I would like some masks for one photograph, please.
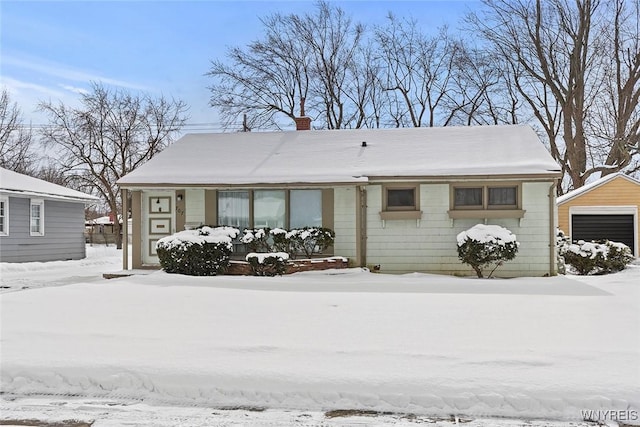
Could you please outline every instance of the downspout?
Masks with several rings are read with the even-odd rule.
[[[557,270],[556,261],[557,263],[556,232],[557,225],[556,218],[557,214],[556,201],[556,187],[558,184],[558,179],[555,179],[549,190],[549,225],[550,223],[549,238],[549,276],[553,276],[557,275]]]
[[[122,228],[123,240],[122,250],[123,258],[123,270],[129,270],[128,260],[129,256],[128,249],[129,242],[128,241],[128,190],[122,188],[121,192],[122,208],[122,218],[123,224]]]
[[[367,259],[367,194],[364,186],[358,186],[359,202],[360,230],[360,267],[366,267]]]

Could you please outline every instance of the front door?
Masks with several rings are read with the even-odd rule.
[[[141,226],[142,234],[142,260],[143,264],[158,264],[159,262],[156,252],[156,244],[159,239],[167,236],[175,232],[175,201],[174,192],[165,191],[143,192],[142,205],[142,222]]]

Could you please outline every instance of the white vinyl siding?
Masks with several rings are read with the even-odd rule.
[[[185,224],[194,225],[200,225],[205,223],[205,190],[201,189],[187,189],[185,192]],[[212,226],[216,224],[208,224]]]
[[[457,234],[479,223],[485,223],[484,218],[470,219],[451,219],[447,212],[450,206],[450,184],[420,184],[420,209],[423,213],[420,219],[381,220],[379,213],[382,208],[382,185],[367,185],[367,221],[368,225],[367,246],[367,264],[380,265],[382,272],[390,273],[425,272],[448,274],[474,274],[470,267],[461,263],[457,257],[456,242]],[[552,182],[524,182],[522,186],[522,209],[526,211],[524,218],[504,218],[488,219],[487,223],[500,225],[509,229],[514,233],[521,244],[516,259],[506,263],[496,270],[497,275],[506,277],[526,275],[533,276],[541,276],[549,272],[550,264],[550,223],[549,188]],[[338,213],[338,198],[336,194],[336,220]],[[336,247],[335,255],[343,255]]]
[[[44,205],[44,200],[38,199],[31,199],[30,204],[30,236],[44,236],[45,232],[44,225],[45,212]]]

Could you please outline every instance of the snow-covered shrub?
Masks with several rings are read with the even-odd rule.
[[[557,257],[558,273],[562,274],[566,274],[566,265],[564,257],[564,254],[571,243],[569,238],[561,229],[557,228],[556,231],[556,237]]]
[[[624,243],[607,241],[606,244],[608,250],[602,272],[605,274],[617,272],[625,269],[627,264],[629,264],[634,258],[630,248]]]
[[[270,228],[257,228],[255,229],[246,229],[243,231],[243,235],[240,239],[241,242],[247,245],[250,251],[255,252],[269,252],[272,250],[271,241]]]
[[[269,253],[250,253],[246,256],[246,260],[251,265],[254,275],[259,276],[270,276],[281,275],[285,273],[287,262],[289,259],[289,254],[282,252],[273,252]]]
[[[240,230],[230,227],[211,227],[205,226],[197,229],[182,231],[160,239],[157,243],[156,250],[161,266],[166,272],[197,276],[210,276],[224,273],[228,265],[233,246],[231,241],[238,236]]]
[[[471,228],[458,234],[457,237],[457,243],[458,257],[462,262],[470,265],[474,270],[479,278],[483,277],[483,269],[495,263],[495,267],[491,271],[488,277],[491,277],[496,268],[501,265],[506,261],[514,259],[517,253],[519,244],[516,239],[516,236],[509,230],[497,225],[491,225],[477,224]]]
[[[580,240],[575,243],[567,245],[563,250],[561,254],[566,264],[570,265],[576,273],[581,275],[598,274],[607,274],[623,270],[626,266],[633,258],[630,248],[622,243],[606,241],[604,243],[594,242],[587,242]]]
[[[606,245],[594,242],[586,242],[582,239],[576,243],[567,245],[562,254],[566,264],[571,265],[576,272],[581,275],[587,275],[601,268],[604,263],[607,251]]]
[[[328,228],[318,227],[305,227],[303,228],[288,230],[277,228],[270,231],[273,239],[273,250],[288,253],[293,258],[300,254],[310,257],[314,254],[321,253],[334,243],[335,235],[334,231]]]

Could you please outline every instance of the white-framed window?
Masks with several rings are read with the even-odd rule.
[[[30,236],[44,236],[44,214],[45,216],[44,207],[44,200],[40,199],[31,199],[30,204]]]
[[[0,236],[7,236],[9,233],[9,201],[8,197],[4,196],[0,196]]]

